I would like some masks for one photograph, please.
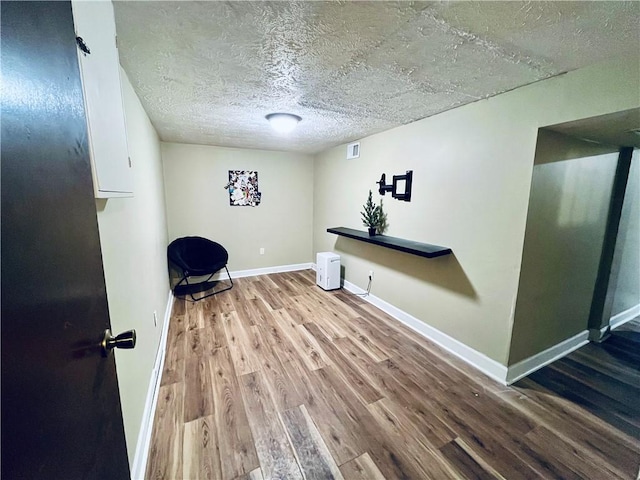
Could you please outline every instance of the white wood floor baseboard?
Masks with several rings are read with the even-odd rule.
[[[426,338],[432,341],[451,353],[500,383],[506,385],[507,367],[468,346],[389,303],[371,294],[362,298],[391,316]],[[353,293],[362,294],[367,292],[351,282],[344,280],[344,288]]]
[[[166,347],[169,325],[174,299],[173,293],[169,291],[165,313],[163,327],[156,355],[156,358],[150,380],[140,430],[138,437],[134,459],[131,468],[131,478],[134,480],[144,480],[153,427],[153,422],[155,413],[165,357]]]
[[[245,277],[287,272],[303,270],[309,269],[313,267],[313,263],[302,263],[300,264],[296,264],[276,266],[253,269],[235,271],[231,271],[230,274],[232,278],[241,278]],[[226,280],[228,277],[225,272],[219,272],[212,278],[215,280]]]
[[[508,367],[506,382],[509,385],[551,363],[565,356],[588,343],[589,330],[585,330],[545,350],[518,362]]]
[[[611,317],[610,322],[610,326],[612,330],[632,320],[640,315],[640,303],[630,308]]]

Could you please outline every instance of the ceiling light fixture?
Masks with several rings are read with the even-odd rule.
[[[265,116],[270,123],[273,129],[277,132],[283,134],[287,134],[294,130],[299,122],[303,119],[297,115],[286,113],[272,113]]]

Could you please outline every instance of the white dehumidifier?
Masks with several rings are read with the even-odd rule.
[[[325,290],[332,290],[340,288],[340,256],[331,252],[318,252],[316,260],[316,284]]]

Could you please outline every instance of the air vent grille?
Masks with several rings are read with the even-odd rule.
[[[347,145],[347,159],[352,159],[359,158],[360,156],[360,142],[355,142]]]

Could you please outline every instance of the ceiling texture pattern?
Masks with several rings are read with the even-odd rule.
[[[120,60],[159,135],[163,141],[313,153],[578,68],[617,57],[622,59],[640,55],[640,2],[364,2],[269,2],[115,1]],[[297,129],[286,137],[275,134],[264,117],[271,112],[291,112],[303,118]]]

